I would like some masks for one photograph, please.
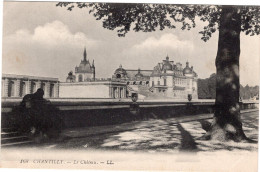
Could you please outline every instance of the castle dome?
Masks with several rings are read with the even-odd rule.
[[[139,67],[138,72],[135,76],[136,77],[143,77],[143,74],[140,73],[141,71]]]
[[[125,69],[121,67],[123,66],[121,64],[118,69],[115,70],[116,75],[117,74],[121,74],[126,75],[127,74]]]
[[[183,70],[183,74],[185,75],[189,75],[192,74],[193,76],[193,71],[189,66],[189,62],[186,62],[186,66]]]
[[[66,77],[66,82],[75,82],[76,78],[75,74],[74,76],[72,70],[70,73],[69,71],[67,78]]]
[[[193,73],[191,69],[192,68],[186,67],[183,69],[183,74],[192,74]]]
[[[164,63],[162,69],[165,70],[172,70],[173,68],[174,67],[170,64],[168,54],[165,61],[164,59]]]
[[[169,63],[165,63],[163,66],[163,70],[172,70],[172,65],[168,62]]]

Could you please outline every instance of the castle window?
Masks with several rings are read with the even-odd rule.
[[[140,81],[139,85],[142,85],[142,81]]]
[[[136,81],[135,82],[134,80],[133,85],[136,85]]]
[[[50,97],[54,97],[54,84],[50,84]]]
[[[152,86],[154,86],[154,81],[152,81]]]
[[[120,74],[116,74],[116,78],[121,78],[121,75]]]
[[[164,86],[168,85],[167,84],[167,80],[165,78],[164,80]]]
[[[15,93],[14,94],[15,90],[15,85],[13,81],[10,81],[8,89],[8,97],[14,97]]]
[[[157,85],[160,85],[160,81],[158,81]]]

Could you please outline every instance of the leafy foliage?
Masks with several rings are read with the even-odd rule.
[[[69,2],[59,2],[55,6],[66,7],[70,12],[74,7],[83,8],[88,8],[90,13],[92,13],[97,20],[102,20],[104,29],[105,28],[112,30],[117,28],[118,36],[125,36],[131,29],[137,32],[141,31],[148,32],[156,31],[156,29],[163,30],[167,28],[171,29],[176,28],[179,22],[182,30],[189,30],[197,25],[195,21],[196,15],[201,20],[208,23],[200,33],[202,35],[201,39],[205,41],[209,40],[212,35],[219,27],[219,22],[222,6],[214,5],[185,5],[163,4],[140,4],[128,3],[124,4],[120,3],[91,3],[79,2],[75,3]],[[260,8],[256,6],[238,6],[234,8],[239,8],[238,12],[241,17],[241,30],[247,34],[252,36],[260,33]]]
[[[241,85],[240,86],[240,97],[243,99],[247,99],[254,98],[256,95],[259,99],[259,86],[257,86],[251,87],[247,85],[244,87]]]
[[[209,78],[203,79],[198,79],[198,98],[201,99],[215,99],[216,97],[216,74],[211,74]]]
[[[215,99],[216,97],[216,74],[212,73],[209,78],[202,79],[198,79],[198,98],[201,99]],[[246,100],[252,98],[256,96],[259,96],[259,86],[257,86],[251,87],[247,85],[244,88],[241,84],[240,87],[240,97],[244,100]]]

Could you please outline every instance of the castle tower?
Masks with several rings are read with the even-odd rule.
[[[76,66],[75,69],[76,82],[81,82],[95,80],[95,70],[94,59],[92,65],[90,63],[88,59],[87,60],[87,56],[86,47],[84,47],[83,56],[83,60],[81,60],[81,61],[79,65],[80,66]]]
[[[87,58],[86,47],[84,47],[84,51],[83,55],[84,59],[82,60],[87,61],[86,56]]]
[[[94,58],[92,64],[93,76],[94,81],[95,79],[95,71]]]

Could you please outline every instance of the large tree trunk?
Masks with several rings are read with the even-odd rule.
[[[222,141],[231,139],[236,141],[240,141],[246,139],[245,135],[242,128],[242,124],[240,115],[239,96],[239,90],[240,86],[239,77],[239,67],[240,45],[241,19],[238,8],[229,6],[223,6],[220,18],[218,50],[216,60],[215,62],[217,71],[216,90],[216,95],[215,110],[214,119],[210,130],[208,134],[209,137],[214,140],[218,140]]]

